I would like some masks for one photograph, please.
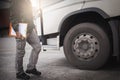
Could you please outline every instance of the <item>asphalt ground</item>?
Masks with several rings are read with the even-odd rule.
[[[112,62],[111,62],[104,67],[98,70],[82,70],[78,69],[70,64],[69,63],[66,59],[64,55],[64,54],[62,47],[60,51],[50,51],[42,52],[39,54],[39,58],[37,66],[37,69],[42,72],[42,75],[40,76],[29,75],[31,76],[31,79],[29,80],[120,80],[120,63]],[[15,74],[15,56],[16,52],[14,48],[11,49],[13,50],[0,51],[0,80],[17,80]],[[24,70],[26,70],[26,66],[28,62],[30,54],[30,52],[32,48],[27,44],[26,49],[26,53],[24,59]],[[12,44],[8,43],[6,44],[10,45]],[[13,47],[15,44],[11,46]],[[10,46],[9,48],[11,48]]]

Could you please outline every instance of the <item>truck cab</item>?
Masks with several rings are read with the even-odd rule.
[[[119,7],[120,0],[71,0],[40,0],[40,9],[37,14],[38,14],[36,18],[35,19],[35,23],[40,22],[39,26],[38,24],[40,38],[42,42],[44,51],[45,50],[52,49],[58,49],[63,46],[64,52],[64,53],[68,61],[73,65],[81,69],[98,69],[104,65],[108,60],[110,56],[115,56],[118,60],[119,58],[119,45],[120,17],[120,5]]]

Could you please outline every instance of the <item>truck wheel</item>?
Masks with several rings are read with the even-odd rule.
[[[104,30],[101,29],[97,24],[91,23],[81,23],[75,26],[71,29],[68,32],[64,40],[64,49],[65,55],[68,60],[72,65],[76,66],[81,69],[97,69],[103,66],[107,60],[109,56],[110,46],[109,39],[107,35],[104,31]]]

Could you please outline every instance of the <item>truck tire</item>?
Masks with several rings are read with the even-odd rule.
[[[69,62],[73,65],[81,69],[90,69],[92,70],[97,69],[103,66],[107,60],[110,54],[109,51],[110,53],[110,44],[109,39],[107,35],[103,29],[98,25],[94,23],[81,23],[76,25],[71,29],[70,29],[66,35],[65,39],[64,40],[64,49],[65,55]]]

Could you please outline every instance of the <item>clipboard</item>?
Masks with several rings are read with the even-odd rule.
[[[28,24],[26,23],[19,23],[18,30],[19,34],[20,32],[21,34],[25,39],[27,36],[27,30]]]

